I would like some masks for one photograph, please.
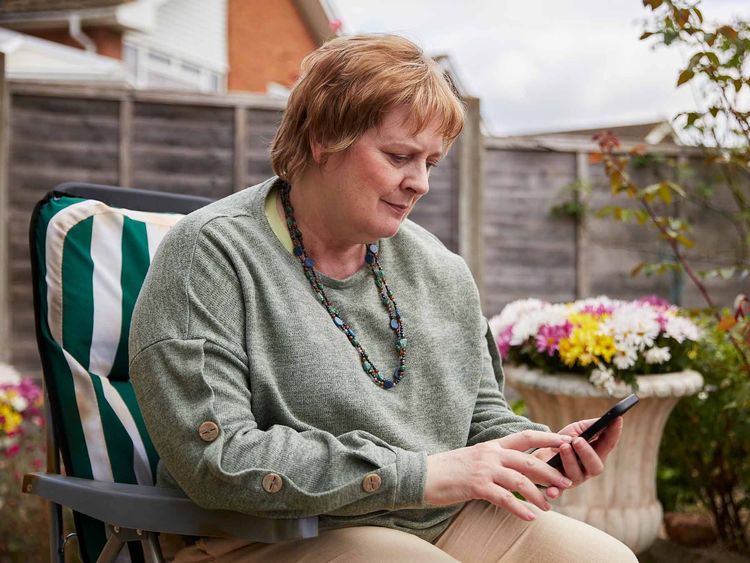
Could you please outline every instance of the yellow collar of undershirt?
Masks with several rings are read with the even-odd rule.
[[[267,195],[265,202],[265,214],[270,225],[274,233],[286,249],[291,253],[293,252],[293,244],[284,220],[280,215],[277,205],[277,200],[279,196],[279,191],[277,187],[273,186]]]

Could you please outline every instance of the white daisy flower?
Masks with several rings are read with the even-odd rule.
[[[10,398],[10,404],[17,412],[21,413],[25,411],[28,406],[28,401],[23,397],[19,395],[15,395]]]
[[[658,364],[668,362],[671,358],[671,353],[668,347],[655,347],[646,351],[644,355],[645,360],[647,364]]]
[[[596,368],[592,372],[589,378],[589,380],[595,387],[606,390],[610,394],[614,391],[616,384],[612,371],[613,370]]]

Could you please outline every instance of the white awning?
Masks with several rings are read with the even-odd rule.
[[[116,84],[120,86],[132,86],[122,62],[118,60],[6,29],[0,27],[0,51],[5,54],[6,68],[6,76],[10,79],[58,81],[73,82],[91,82]]]

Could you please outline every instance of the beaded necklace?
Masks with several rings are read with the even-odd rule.
[[[375,384],[384,389],[389,389],[399,383],[405,374],[405,361],[407,344],[400,312],[378,260],[379,245],[375,243],[367,244],[365,260],[371,270],[381,301],[389,316],[389,325],[395,336],[395,348],[400,363],[394,371],[392,379],[385,379],[370,360],[366,351],[357,338],[353,329],[343,318],[328,298],[318,276],[314,268],[314,260],[308,256],[303,243],[302,234],[297,225],[289,196],[291,186],[285,182],[281,182],[280,195],[286,218],[287,225],[293,245],[293,253],[300,260],[305,274],[318,300],[326,310],[334,323],[346,336],[359,355],[363,370]]]

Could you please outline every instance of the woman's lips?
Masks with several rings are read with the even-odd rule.
[[[405,215],[410,207],[408,205],[404,205],[392,203],[387,201],[384,201],[384,203],[397,213],[400,215]]]

